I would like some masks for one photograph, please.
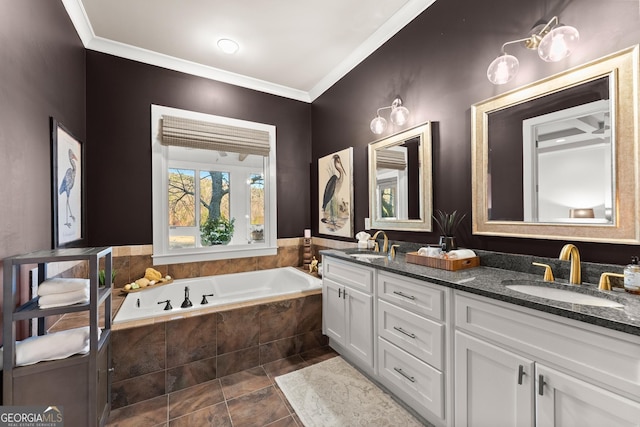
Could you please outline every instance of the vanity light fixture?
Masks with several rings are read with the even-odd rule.
[[[217,41],[217,46],[225,53],[230,55],[236,53],[239,49],[239,44],[236,42],[230,39],[222,38]]]
[[[390,120],[396,125],[400,126],[406,123],[409,115],[409,110],[403,106],[401,98],[397,95],[390,106],[378,108],[376,116],[370,123],[370,129],[375,134],[381,134],[386,129],[387,123],[386,119],[380,116],[380,110],[391,109]]]
[[[527,48],[533,50],[537,50],[539,57],[543,60],[549,62],[556,62],[568,57],[579,39],[579,33],[577,29],[560,23],[557,16],[555,16],[545,24],[544,21],[536,24],[531,31],[528,37],[507,42],[502,45],[501,53],[489,66],[487,70],[487,76],[490,82],[496,85],[504,84],[514,78],[518,71],[519,65],[518,59],[514,56],[506,53],[505,49],[506,45],[521,43]]]

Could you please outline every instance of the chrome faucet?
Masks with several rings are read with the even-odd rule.
[[[559,256],[559,260],[571,260],[569,283],[578,285],[581,284],[581,268],[580,255],[578,249],[575,245],[571,244],[565,244],[562,249]]]
[[[383,238],[384,238],[383,243],[383,247],[382,252],[387,253],[388,251],[388,238],[386,234],[383,230],[379,230],[369,239],[374,241],[374,249],[376,252],[380,252],[380,249],[377,240],[376,240],[379,234],[382,234]]]

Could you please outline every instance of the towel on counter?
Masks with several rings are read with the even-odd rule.
[[[447,252],[447,255],[449,259],[462,259],[475,257],[476,255],[474,251],[469,249],[456,249],[458,250],[454,250]]]
[[[43,361],[62,359],[66,358],[75,354],[85,354],[89,352],[90,346],[90,328],[88,326],[51,333],[45,335],[32,337],[16,342],[15,366],[21,366],[34,364]],[[2,369],[3,359],[3,348],[0,348],[0,369]],[[99,341],[102,330],[98,329],[98,339]]]
[[[55,278],[53,279],[49,279],[40,284],[38,288],[38,295],[43,296],[55,294],[59,294],[83,290],[89,288],[89,279],[77,278]]]
[[[70,292],[53,294],[40,296],[38,300],[38,304],[40,308],[49,308],[66,306],[78,303],[87,303],[89,300],[89,288],[79,290]]]

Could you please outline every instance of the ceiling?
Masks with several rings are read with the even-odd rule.
[[[310,103],[428,7],[436,0],[255,0],[233,1],[211,0],[62,0],[65,7],[84,45],[88,49],[290,98]],[[239,43],[240,50],[232,55],[222,53],[215,44],[219,38],[229,38]]]

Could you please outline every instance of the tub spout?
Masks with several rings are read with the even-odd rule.
[[[189,298],[189,287],[187,286],[185,286],[185,298],[181,306],[181,308],[187,308],[193,306],[193,305]]]
[[[212,294],[206,294],[202,296],[202,298],[201,305],[208,304],[208,301],[206,297],[210,297],[214,296],[213,292]]]

